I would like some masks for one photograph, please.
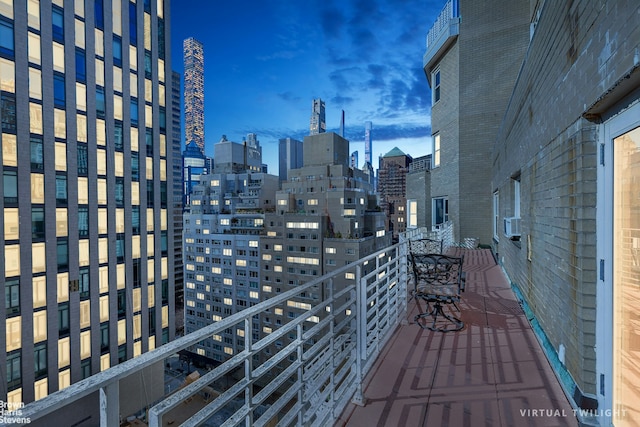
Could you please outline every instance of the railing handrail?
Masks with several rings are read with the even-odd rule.
[[[172,355],[243,321],[251,321],[252,317],[266,310],[284,303],[291,298],[297,297],[300,293],[340,276],[373,260],[378,265],[378,258],[383,254],[395,251],[399,260],[402,255],[399,247],[407,244],[402,242],[387,247],[342,267],[338,268],[332,272],[314,279],[293,289],[284,292],[229,316],[143,354],[98,373],[38,400],[25,405],[21,410],[22,417],[28,418],[32,421],[39,419],[90,394],[98,391],[126,377],[167,358]],[[301,317],[300,324],[308,317],[305,312]],[[325,301],[320,301],[317,305],[321,305]]]

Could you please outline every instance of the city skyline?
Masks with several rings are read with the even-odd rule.
[[[234,4],[212,5],[202,1],[189,0],[172,5],[172,36],[173,68],[182,73],[182,40],[193,36],[204,44],[209,66],[205,71],[207,155],[213,155],[213,146],[223,133],[233,141],[240,142],[247,133],[256,133],[265,148],[264,162],[268,164],[270,173],[277,173],[277,146],[279,139],[289,137],[301,139],[309,132],[309,105],[315,97],[326,101],[327,132],[339,132],[341,113],[345,111],[345,137],[351,141],[350,151],[364,150],[365,121],[373,121],[376,128],[372,159],[385,154],[396,146],[414,157],[431,153],[430,90],[422,68],[426,32],[446,2],[417,0],[379,4],[350,1],[345,3],[319,2],[304,6],[285,2],[263,4],[252,1],[251,6]],[[317,12],[309,13],[309,7]]]

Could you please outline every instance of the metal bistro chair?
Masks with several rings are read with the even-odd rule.
[[[443,241],[426,238],[409,240],[409,252],[412,254],[424,254],[439,253],[443,253]]]
[[[443,309],[444,305],[453,306],[460,313],[459,304],[465,285],[465,278],[462,270],[463,262],[463,257],[453,257],[441,254],[429,254],[411,253],[412,265],[415,283],[414,292],[414,298],[424,300],[427,304],[426,311],[415,316],[414,321],[424,328],[436,331],[445,332],[461,330],[464,326],[463,321],[451,313],[451,308],[447,314]],[[432,317],[431,325],[418,321],[422,318]],[[443,319],[438,319],[439,315]]]

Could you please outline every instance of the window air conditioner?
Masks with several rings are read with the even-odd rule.
[[[521,218],[517,217],[504,217],[504,228],[505,236],[509,238],[520,237],[521,233],[520,228]]]

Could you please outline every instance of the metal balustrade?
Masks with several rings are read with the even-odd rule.
[[[406,317],[407,300],[407,242],[401,242],[230,316],[151,351],[101,372],[24,407],[21,415],[33,422],[73,404],[87,395],[99,392],[100,425],[112,426],[123,420],[119,405],[120,381],[160,362],[164,363],[178,352],[230,329],[244,338],[244,348],[193,382],[183,386],[148,409],[149,426],[159,427],[171,411],[198,396],[208,396],[225,379],[231,379],[229,388],[216,390],[219,394],[184,422],[188,425],[250,426],[295,425],[323,426],[333,424],[350,401],[363,404],[363,379],[374,363],[397,324]],[[254,335],[255,325],[266,326],[258,317],[269,311],[273,314],[276,307],[300,313],[267,333]]]

